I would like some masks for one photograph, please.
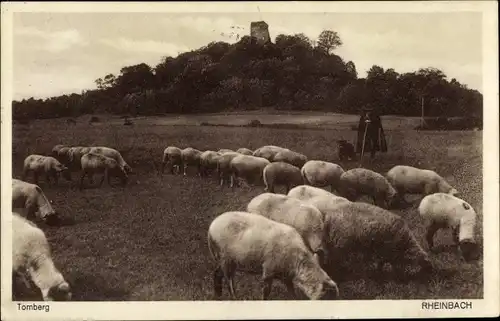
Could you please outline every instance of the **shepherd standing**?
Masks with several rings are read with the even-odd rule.
[[[384,133],[381,122],[380,116],[370,108],[364,108],[362,111],[358,127],[358,134],[356,148],[356,152],[361,154],[369,150],[372,159],[374,158],[376,151],[387,152],[387,145]],[[362,147],[364,142],[364,148]]]

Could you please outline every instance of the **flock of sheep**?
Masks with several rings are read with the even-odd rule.
[[[434,235],[440,228],[451,228],[456,242],[465,261],[478,260],[480,252],[475,240],[476,213],[470,204],[456,196],[459,192],[434,171],[399,165],[392,168],[384,175],[365,168],[356,168],[346,171],[338,164],[317,160],[310,160],[304,155],[284,147],[269,145],[252,151],[243,147],[238,150],[200,151],[190,147],[183,149],[172,146],[165,148],[162,159],[161,174],[167,169],[173,175],[182,171],[185,176],[189,167],[196,167],[199,177],[207,177],[215,172],[222,186],[226,181],[233,187],[243,181],[253,185],[265,185],[264,192],[251,200],[244,211],[228,211],[216,217],[208,227],[208,247],[216,265],[213,277],[215,298],[220,298],[225,279],[232,298],[236,298],[233,279],[236,271],[259,273],[262,278],[262,299],[268,299],[273,280],[280,279],[295,297],[314,299],[333,299],[341,297],[337,283],[352,270],[348,259],[362,257],[361,262],[373,261],[380,273],[387,262],[391,267],[392,275],[404,281],[411,277],[428,277],[435,268],[429,255],[418,242],[404,218],[389,211],[404,200],[407,193],[424,195],[417,210],[427,223],[426,241],[432,249]],[[58,221],[58,215],[37,183],[41,174],[56,182],[59,174],[71,181],[71,171],[81,170],[80,189],[86,176],[92,183],[94,174],[102,174],[100,186],[106,178],[117,177],[125,185],[132,170],[117,150],[106,147],[73,147],[57,145],[52,149],[52,156],[32,155],[25,158],[23,180],[13,179],[13,275],[19,276],[28,285],[30,280],[39,288],[45,300],[70,300],[71,294],[69,286],[52,262],[49,245],[42,230],[30,221],[36,217],[48,223]],[[362,196],[372,197],[374,205],[357,201]],[[275,194],[277,186],[285,186],[286,194]],[[33,173],[35,184],[25,182],[29,172]]]

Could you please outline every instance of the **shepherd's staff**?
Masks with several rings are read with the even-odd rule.
[[[358,166],[362,167],[363,158],[364,154],[365,144],[367,131],[369,124],[370,126],[370,121],[368,118],[365,122],[365,128],[363,137],[362,148],[360,158],[360,165]]]

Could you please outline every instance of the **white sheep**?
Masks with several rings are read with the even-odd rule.
[[[50,246],[43,231],[30,222],[24,219],[16,213],[12,212],[12,271],[13,277],[20,277],[24,284],[29,286],[31,280],[40,290],[44,301],[55,301],[70,300],[72,295],[68,284],[60,272],[55,266],[51,256]]]
[[[62,144],[58,144],[53,147],[51,153],[52,151],[52,156],[57,158],[59,154],[59,152],[62,148],[67,147],[66,145]]]
[[[168,146],[164,151],[163,153],[161,169],[161,173],[163,173],[166,166],[167,167],[168,167],[171,174],[175,174],[175,171],[179,172],[182,165],[182,151],[180,148],[173,146]]]
[[[219,153],[221,154],[230,152],[234,152],[233,150],[229,149],[221,148],[223,149],[219,149],[218,152]]]
[[[200,156],[200,175],[203,176],[208,176],[212,171],[217,170],[218,164],[218,160],[221,155],[220,153],[214,151],[208,150],[203,152],[202,152]]]
[[[253,155],[253,151],[247,148],[240,148],[235,152],[245,155]]]
[[[99,185],[100,187],[103,183],[106,176],[108,183],[111,187],[111,177],[113,176],[119,178],[123,186],[127,183],[128,177],[127,173],[124,167],[119,164],[116,160],[110,157],[105,156],[101,154],[91,153],[86,153],[81,158],[81,162],[82,174],[80,180],[80,189],[84,188],[83,187],[84,178],[87,177],[93,185],[93,175],[97,173],[98,174],[103,174]]]
[[[418,210],[420,215],[427,221],[427,230],[426,239],[430,249],[434,246],[433,239],[436,232],[440,229],[450,228],[452,230],[454,241],[458,245],[465,260],[468,261],[477,260],[479,253],[477,244],[475,238],[475,231],[477,220],[477,214],[471,205],[458,197],[445,193],[435,193],[430,195],[425,196],[420,203]]]
[[[356,269],[355,259],[363,270],[371,260],[378,265],[378,273],[382,271],[385,263],[389,263],[393,269],[393,275],[400,279],[417,276],[429,277],[433,267],[428,255],[419,244],[405,220],[399,216],[377,206],[360,202],[346,202],[337,206],[334,212],[327,214],[325,218],[325,241],[328,255],[324,268],[333,278],[345,276]]]
[[[290,188],[302,184],[302,178],[300,168],[284,162],[274,162],[267,165],[263,170],[263,178],[265,186],[265,191],[268,191],[274,193],[275,186],[280,185],[285,185],[287,194]]]
[[[208,246],[211,254],[217,265],[214,274],[214,291],[217,299],[222,295],[222,285],[224,277],[227,281],[232,299],[236,298],[233,281],[236,270],[245,272],[262,274],[262,300],[268,300],[274,278],[279,279],[286,285],[289,292],[295,294],[295,290],[310,299],[334,299],[339,297],[339,291],[337,285],[320,266],[298,232],[290,226],[270,220],[260,215],[244,212],[233,211],[224,213],[215,218],[210,225],[208,231]]]
[[[32,154],[25,158],[24,163],[23,171],[23,175],[22,179],[25,180],[30,173],[33,173],[34,180],[35,184],[38,184],[39,175],[44,175],[46,179],[47,183],[51,183],[51,177],[57,186],[59,175],[62,175],[66,180],[71,181],[71,174],[69,170],[66,166],[62,164],[55,158],[51,156],[47,156]]]
[[[133,173],[132,169],[127,163],[122,156],[120,152],[115,149],[107,147],[99,146],[94,146],[96,147],[91,147],[89,151],[85,150],[81,151],[81,153],[89,153],[100,154],[105,156],[116,160],[121,167],[125,170],[127,174]]]
[[[29,183],[24,181],[12,178],[12,209],[25,214],[26,218],[31,220],[37,218],[49,224],[56,223],[59,217],[56,211],[52,206],[51,203],[42,190],[38,185]]]
[[[323,187],[330,186],[332,192],[337,189],[339,183],[340,177],[345,171],[340,165],[329,162],[322,161],[318,160],[310,160],[304,164],[304,165],[301,169],[304,184],[308,184],[312,186],[319,187]]]
[[[231,176],[231,171],[230,164],[233,158],[242,154],[235,152],[227,152],[222,154],[221,154],[218,159],[217,170],[220,180],[220,185],[221,187],[226,179],[228,182]]]
[[[274,160],[274,156],[279,152],[288,150],[289,149],[273,145],[267,145],[259,148],[254,151],[252,155],[257,157],[261,157],[266,159],[273,163]]]
[[[321,188],[316,187],[308,185],[300,185],[293,188],[289,191],[287,195],[296,198],[300,200],[306,200],[316,196],[330,196],[335,197],[336,195]]]
[[[189,166],[193,166],[197,168],[198,175],[200,175],[201,169],[200,157],[202,153],[202,152],[197,149],[190,147],[183,149],[181,152],[183,167],[183,175],[186,176],[187,174],[187,169]]]
[[[440,192],[441,193],[447,193],[456,196],[458,195],[458,191],[454,188],[442,177],[432,170],[421,169],[410,166],[402,165],[397,165],[392,168],[386,173],[386,177],[391,184],[397,191],[398,197],[401,201],[405,202],[404,196],[406,193],[427,195]]]
[[[308,160],[307,156],[304,155],[295,151],[289,150],[283,150],[274,155],[273,162],[285,162],[295,166],[299,168],[301,168]]]
[[[267,159],[248,155],[242,155],[240,154],[232,159],[230,163],[231,179],[231,187],[233,187],[235,181],[239,178],[245,179],[247,183],[251,183],[259,185],[263,183],[263,171],[266,166],[271,163]]]
[[[396,195],[396,191],[394,188],[384,176],[371,170],[363,168],[354,168],[343,173],[340,178],[339,185],[339,194],[353,202],[357,200],[360,196],[366,195],[371,197],[376,205],[388,209],[392,207]]]
[[[315,207],[299,200],[285,195],[270,193],[262,193],[251,200],[247,206],[246,210],[251,213],[258,214],[278,222],[294,227],[304,239],[306,244],[317,257],[320,263],[324,260],[325,250],[323,243],[324,229],[324,223],[323,214]]]

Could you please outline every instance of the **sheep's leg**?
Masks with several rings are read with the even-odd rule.
[[[433,239],[435,234],[439,228],[438,224],[432,223],[428,226],[427,230],[426,237],[427,244],[428,242],[429,249],[432,249],[434,245],[433,243]]]
[[[271,290],[273,281],[273,277],[269,275],[268,276],[264,270],[264,272],[262,278],[262,295],[261,299],[264,300],[268,300]]]
[[[109,172],[107,171],[106,170],[103,174],[99,183],[99,187],[101,187],[102,186],[104,181],[107,175],[108,181],[108,185],[109,183]]]
[[[214,281],[214,295],[217,300],[220,299],[220,298],[222,294],[222,290],[223,284],[224,274],[220,266],[218,266],[215,270],[213,275]]]
[[[235,264],[231,262],[224,262],[222,265],[222,270],[228,282],[229,291],[232,298],[232,299],[236,299],[236,296],[234,288],[234,284]]]
[[[289,194],[288,193],[290,190],[290,185],[287,184],[286,186],[286,190],[285,194]]]
[[[51,173],[52,172],[49,171],[45,172],[45,179],[48,185],[52,184],[51,183]]]
[[[58,180],[59,174],[56,172],[53,173],[53,178],[56,186],[57,184],[58,186]]]
[[[87,174],[85,171],[83,171],[80,179],[80,183],[79,185],[80,191],[83,187],[83,185],[84,179]]]
[[[184,171],[183,175],[186,176],[187,174],[186,175],[187,168],[187,164],[183,164],[185,165],[183,167]]]
[[[290,279],[286,279],[285,281],[284,279],[284,283],[287,289],[289,295],[291,299],[295,299],[296,295],[293,283]]]
[[[38,185],[39,174],[35,171],[33,172],[34,182],[34,183]]]
[[[458,247],[459,243],[459,229],[458,227],[454,227],[453,229],[452,227],[452,233],[454,242]]]
[[[232,188],[234,186],[235,176],[236,175],[232,174],[230,180],[230,187]]]

